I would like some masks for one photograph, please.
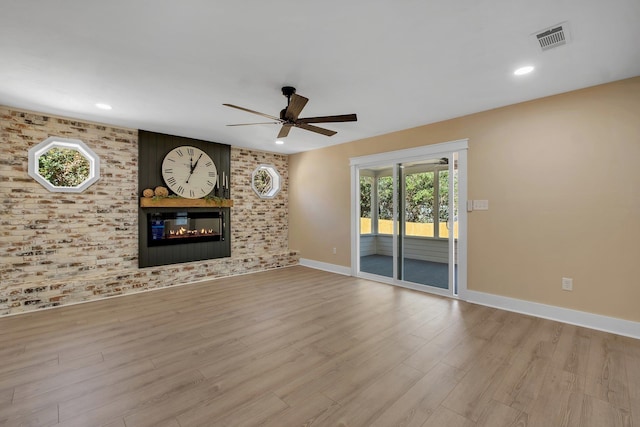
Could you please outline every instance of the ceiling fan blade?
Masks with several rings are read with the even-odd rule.
[[[229,124],[225,126],[244,126],[253,125],[272,124],[280,124],[280,122],[260,122],[258,123],[249,123],[233,124]]]
[[[291,95],[290,101],[285,113],[285,118],[289,120],[296,120],[298,116],[308,101],[308,98],[295,94]]]
[[[292,125],[288,124],[284,124],[280,130],[278,135],[277,138],[278,139],[287,137],[291,129]]]
[[[336,134],[338,132],[319,127],[303,123],[297,122],[295,126],[303,129],[328,136],[332,136]]]
[[[281,120],[281,119],[277,117],[266,114],[252,110],[242,107],[231,104],[222,104],[222,105],[233,108],[255,114],[274,120],[278,121],[280,124]]]
[[[357,121],[357,114],[347,114],[345,115],[323,116],[316,117],[302,118],[297,119],[297,122],[302,123],[314,123],[337,122],[348,122]]]

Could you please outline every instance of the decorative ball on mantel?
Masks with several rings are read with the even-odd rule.
[[[148,198],[150,198],[154,196],[154,190],[148,188],[144,190],[143,191],[143,197]]]
[[[155,188],[154,191],[155,196],[160,197],[167,197],[169,194],[168,189],[165,187],[159,186]]]

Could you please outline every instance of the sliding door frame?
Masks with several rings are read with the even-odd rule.
[[[360,226],[359,170],[365,168],[414,162],[429,158],[449,156],[453,153],[458,153],[458,227],[459,236],[457,240],[458,278],[458,293],[454,296],[452,290],[449,296],[466,299],[467,283],[467,212],[466,208],[467,194],[467,161],[468,139],[462,139],[408,149],[350,158],[351,179],[351,276],[360,276]],[[390,284],[431,292],[423,286],[414,287],[409,283],[396,280],[397,266],[394,264],[394,275]],[[397,217],[394,221],[393,242],[395,249],[397,244]],[[394,191],[394,205],[397,206],[397,196]],[[397,172],[394,166],[393,177],[397,180]],[[450,245],[450,253],[455,249]],[[453,267],[451,261],[450,271]],[[450,261],[454,258],[450,255]]]

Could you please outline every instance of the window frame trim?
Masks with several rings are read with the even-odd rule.
[[[80,193],[84,191],[100,179],[100,157],[81,140],[51,136],[30,149],[28,153],[28,174],[46,189],[51,192]],[[74,187],[70,187],[56,186],[44,178],[39,172],[40,167],[39,162],[40,157],[52,148],[63,148],[76,150],[82,154],[89,163],[89,177],[79,185]]]

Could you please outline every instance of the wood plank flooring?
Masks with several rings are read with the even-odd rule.
[[[373,426],[379,427],[620,426],[640,425],[640,341],[547,320],[535,318],[298,266],[0,319],[0,426],[157,427],[227,426]]]

